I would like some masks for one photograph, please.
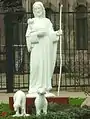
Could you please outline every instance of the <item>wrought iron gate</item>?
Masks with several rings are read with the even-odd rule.
[[[69,88],[71,87],[75,89],[78,87],[82,89],[82,87],[89,87],[90,85],[90,42],[89,37],[90,39],[89,32],[89,27],[88,27],[90,23],[89,20],[90,13],[86,11],[83,19],[82,16],[83,13],[79,12],[63,12],[63,14],[62,19],[63,17],[62,24],[63,33],[62,42],[62,55],[63,59],[62,74],[61,85],[61,89],[68,90],[68,86]],[[4,17],[5,32],[5,36],[1,36],[1,31],[0,34],[0,83],[0,89],[6,89],[8,93],[9,92],[13,92],[17,89],[21,89],[28,90],[29,80],[29,67],[30,55],[27,51],[25,38],[25,34],[27,25],[27,16],[31,17],[33,15],[30,13],[25,13],[23,14],[23,18],[21,20],[17,18],[18,14],[20,15],[23,13],[6,13]],[[52,84],[57,90],[58,84],[59,68],[60,64],[59,53],[59,44],[58,42],[57,59],[57,60],[52,80]],[[54,29],[57,30],[59,29],[59,12],[53,12],[49,17],[54,25]],[[1,42],[4,41],[4,43]],[[81,19],[80,17],[81,14]]]

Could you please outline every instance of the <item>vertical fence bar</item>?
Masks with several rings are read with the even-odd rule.
[[[52,83],[53,83],[52,86],[56,86],[56,91],[58,86],[58,85],[57,81],[58,83],[58,76],[57,72],[58,74],[57,70],[55,73],[55,77],[53,78]],[[56,13],[54,11],[54,28],[56,31]],[[57,60],[56,62],[56,66],[54,67],[58,67],[57,64]],[[57,50],[57,54],[58,56],[58,52]],[[51,16],[51,15],[50,14],[50,16]],[[59,43],[59,42],[58,41],[58,43]],[[54,80],[54,78],[55,78],[55,79]],[[55,82],[55,80],[56,80],[56,81]]]
[[[6,59],[7,65],[6,76],[6,80],[7,92],[9,93],[13,92],[13,57],[12,50],[13,52],[12,45],[13,41],[12,43],[13,39],[13,34],[12,30],[13,32],[12,25],[12,15],[7,13],[5,16],[4,21],[5,27],[5,31],[6,45]]]
[[[74,65],[73,63],[74,67],[74,74],[75,72],[74,77],[74,83],[75,87],[74,87],[76,91],[76,82],[77,80],[76,75],[77,77],[76,70],[76,51],[75,38],[75,14],[77,13],[74,12],[72,13],[73,17],[73,39],[74,41],[73,46],[74,58]]]
[[[87,62],[88,68],[87,72],[88,84],[90,84],[90,62],[89,64],[90,60],[90,53],[89,49],[90,51],[89,47],[90,47],[89,45],[87,52]],[[87,37],[88,41],[87,39],[87,45],[89,41],[88,30],[89,29],[88,22],[89,22],[88,17],[90,14],[90,12],[89,14],[87,10]]]
[[[64,79],[63,84],[64,82],[66,83],[62,85],[66,88],[65,89],[66,91],[67,89],[66,85],[67,87],[67,83],[66,79],[67,81],[66,75],[66,71],[67,73],[66,68],[66,64],[67,66],[66,60],[67,54],[66,49],[67,51],[67,47],[66,44],[67,46],[66,41],[66,15],[67,15],[64,11],[63,14],[63,36],[64,40],[63,45],[64,43],[64,49],[62,49],[63,53],[64,58],[63,56],[64,63],[63,70],[63,71],[65,79],[64,77],[63,81]]]
[[[72,73],[71,68],[72,68],[71,61],[71,51],[72,53],[71,49],[72,51],[70,44],[71,46],[70,39],[70,16],[69,7],[69,3],[68,6],[68,44],[69,42],[68,47],[69,49],[68,50],[69,62],[68,61],[69,65],[69,68],[68,66],[69,70],[69,81],[68,81],[70,84],[71,87],[71,79],[72,81],[71,76],[71,71]]]

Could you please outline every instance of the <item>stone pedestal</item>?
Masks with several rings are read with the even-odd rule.
[[[63,104],[69,104],[69,98],[67,97],[58,97],[55,96],[51,97],[46,97],[49,104],[51,101],[52,103]],[[32,113],[32,109],[36,107],[34,105],[35,97],[27,97],[26,100],[26,113],[28,114]],[[9,97],[9,106],[12,111],[13,109],[13,97]]]

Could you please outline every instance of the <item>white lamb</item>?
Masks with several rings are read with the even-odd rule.
[[[20,90],[19,90],[14,94],[13,98],[14,102],[13,106],[15,111],[16,111],[16,114],[12,116],[22,116],[26,115],[26,96],[24,92]],[[19,110],[21,107],[21,113],[20,115]]]
[[[87,98],[82,102],[81,107],[86,106],[90,107],[90,96],[87,96],[89,97],[85,97]]]
[[[39,88],[41,89],[38,89],[38,94],[35,100],[36,114],[37,116],[40,115],[40,114],[42,110],[44,114],[47,114],[47,108],[48,104],[47,100],[45,96],[46,93],[44,89],[43,88]]]

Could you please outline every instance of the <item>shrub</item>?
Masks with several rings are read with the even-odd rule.
[[[90,119],[90,108],[85,108],[87,107],[81,108],[79,107],[81,106],[70,105],[66,105],[53,103],[49,103],[48,109],[48,113],[47,115],[41,114],[40,116],[36,116],[35,113],[35,112],[28,117],[15,117],[13,118],[12,116],[15,112],[10,110],[9,107],[9,105],[7,104],[1,103],[0,106],[0,119],[86,119]]]

